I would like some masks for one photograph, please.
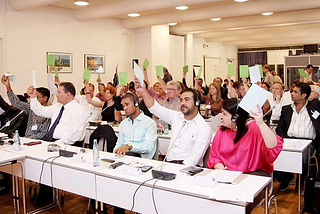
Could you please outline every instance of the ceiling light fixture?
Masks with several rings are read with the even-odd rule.
[[[233,1],[240,2],[245,2],[249,0],[235,0]]]
[[[87,0],[75,0],[74,3],[75,5],[80,6],[85,6],[89,5],[89,1]]]
[[[139,17],[141,15],[138,13],[129,13],[128,16],[131,17]]]
[[[186,10],[190,7],[186,6],[178,6],[176,7],[175,8],[175,9],[180,10]]]
[[[209,20],[213,21],[220,21],[222,19],[220,18],[213,18]]]
[[[274,13],[272,12],[263,12],[265,13],[261,13],[261,15],[266,16],[272,15]]]
[[[169,26],[173,26],[177,25],[177,23],[168,23]]]

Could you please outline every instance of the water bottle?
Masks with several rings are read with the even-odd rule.
[[[99,165],[99,147],[97,141],[97,139],[94,139],[93,144],[93,167],[98,167]]]
[[[211,115],[211,106],[210,101],[206,106],[206,111],[207,115],[205,115],[209,118]]]
[[[12,146],[12,150],[17,151],[19,151],[21,148],[21,143],[18,130],[16,130],[13,139],[14,142]]]
[[[164,122],[164,135],[168,135],[169,133],[169,124]]]

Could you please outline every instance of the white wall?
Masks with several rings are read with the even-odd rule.
[[[220,42],[206,42],[206,40],[202,38],[194,38],[194,59],[193,61],[195,65],[199,65],[203,66],[204,56],[208,57],[212,57],[212,59],[205,61],[207,62],[206,69],[206,75],[205,79],[207,84],[211,83],[216,76],[220,76],[223,80],[227,75],[227,58],[231,58],[235,60],[234,62],[237,66],[237,46],[226,46]]]
[[[180,36],[178,36],[170,35],[169,38],[169,66],[170,70],[169,71],[172,75],[173,79],[178,81],[182,81],[183,68],[184,64],[184,37]]]
[[[84,66],[84,54],[94,54],[105,55],[106,59],[106,73],[101,75],[103,82],[111,81],[115,70],[114,63],[119,63],[119,71],[128,71],[131,67],[131,61],[127,60],[131,57],[133,50],[131,43],[133,33],[124,29],[118,20],[112,19],[105,19],[82,22],[77,21],[74,17],[73,11],[54,7],[46,7],[20,12],[13,11],[10,6],[6,5],[6,11],[4,16],[5,26],[0,28],[0,34],[3,38],[5,47],[4,51],[5,57],[4,70],[13,73],[17,76],[19,83],[13,85],[15,93],[21,93],[25,92],[28,86],[32,84],[31,71],[34,70],[37,72],[37,86],[47,86],[46,79],[46,52],[67,52],[73,54],[73,73],[67,74],[59,74],[62,81],[72,81],[75,85],[78,92],[82,88],[82,78]],[[97,74],[91,76],[91,82],[95,82]]]

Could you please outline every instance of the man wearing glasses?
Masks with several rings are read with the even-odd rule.
[[[166,87],[167,93],[167,100],[163,102],[162,101],[162,106],[164,106],[166,108],[177,111],[180,111],[181,109],[179,97],[180,92],[181,88],[179,83],[175,81],[171,81],[167,83],[167,89]]]
[[[3,75],[2,78],[2,83],[6,86],[7,90],[7,94],[12,106],[23,111],[27,114],[28,114],[28,121],[26,130],[25,135],[25,137],[35,139],[42,139],[45,135],[47,132],[51,122],[50,118],[46,118],[38,116],[31,110],[30,105],[29,103],[24,102],[20,101],[18,97],[14,94],[12,89],[11,86],[10,81],[8,76]],[[47,106],[49,98],[50,98],[50,92],[47,88],[41,87],[40,87],[36,89],[36,93],[37,99],[40,103],[41,105],[46,106]]]

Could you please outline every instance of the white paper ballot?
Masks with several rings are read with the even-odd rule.
[[[36,88],[37,88],[36,79],[36,71],[33,70],[32,73],[33,87]]]
[[[134,73],[137,78],[139,81],[141,86],[143,87],[144,83],[143,85],[144,75],[142,69],[138,66],[136,62],[134,62]]]
[[[250,111],[258,112],[257,106],[258,104],[261,108],[262,106],[270,95],[271,93],[262,88],[255,84],[253,84],[248,91],[244,97],[241,101],[239,105],[239,106],[250,114]]]
[[[19,82],[18,81],[16,76],[12,74],[8,73],[5,73],[6,78],[8,76],[9,76],[11,81],[15,83]]]
[[[261,77],[260,70],[258,65],[250,67],[249,66],[249,70],[251,83],[261,82]]]

